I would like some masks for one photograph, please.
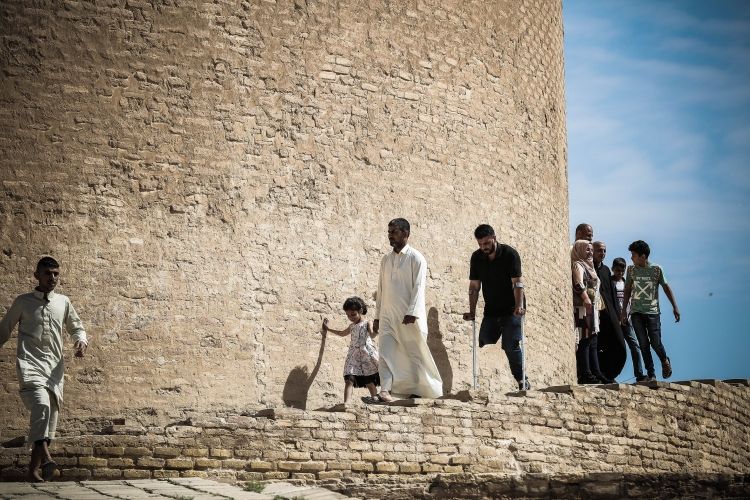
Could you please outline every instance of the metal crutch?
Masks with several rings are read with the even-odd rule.
[[[525,317],[525,313],[521,318],[521,328],[522,338],[521,342],[522,354],[522,380],[524,389],[525,391],[527,386],[526,369],[526,358],[525,333],[524,329]]]
[[[524,294],[523,301],[524,313],[521,317],[521,328],[522,338],[521,342],[522,356],[522,379],[524,390],[527,390],[526,365],[526,357],[525,334],[525,329],[524,329],[527,305],[525,293]]]
[[[472,343],[472,370],[473,376],[472,383],[473,389],[477,389],[478,384],[477,375],[477,355],[476,320],[472,319],[473,340]]]

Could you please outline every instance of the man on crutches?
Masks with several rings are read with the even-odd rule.
[[[480,348],[487,344],[495,344],[499,339],[508,359],[511,371],[518,385],[518,390],[529,390],[531,386],[526,375],[524,354],[523,319],[525,312],[525,301],[521,269],[521,260],[517,251],[508,245],[498,243],[493,228],[485,223],[476,228],[474,233],[479,249],[472,254],[470,262],[469,285],[469,312],[463,315],[465,320],[475,322],[476,306],[481,289],[485,303],[484,316],[480,326],[478,344]]]

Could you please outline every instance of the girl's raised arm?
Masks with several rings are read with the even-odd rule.
[[[342,330],[338,330],[332,329],[328,326],[328,320],[326,317],[323,322],[322,328],[324,332],[330,332],[343,337],[349,335],[351,331],[351,325],[349,325],[346,329]]]

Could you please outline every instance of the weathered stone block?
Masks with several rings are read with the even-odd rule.
[[[375,471],[378,473],[396,473],[400,470],[398,464],[391,462],[379,462],[375,464]]]
[[[177,470],[153,470],[152,475],[154,479],[162,479],[175,478],[180,476],[180,472]]]
[[[361,455],[361,459],[365,461],[370,461],[375,462],[382,461],[386,458],[385,457],[384,453],[380,452],[363,452]]]
[[[129,458],[111,458],[107,460],[108,467],[112,468],[116,468],[133,467],[134,463],[133,459]]]
[[[309,461],[305,462],[301,462],[300,472],[318,472],[326,470],[327,466],[325,462],[319,461]]]
[[[118,446],[113,447],[96,447],[96,455],[100,456],[104,455],[105,456],[122,456],[126,448]]]
[[[209,453],[209,448],[183,448],[181,451],[181,455],[187,457],[207,457]]]
[[[267,472],[263,473],[265,479],[270,480],[275,480],[286,479],[290,477],[290,473],[288,472],[278,471],[274,471],[272,472]]]
[[[250,462],[249,466],[250,470],[259,472],[263,472],[270,471],[274,469],[274,465],[272,462],[260,461],[255,460]]]
[[[87,456],[81,456],[78,460],[78,464],[83,467],[107,467],[107,459]]]
[[[99,479],[118,479],[122,477],[123,471],[119,469],[101,468],[94,468],[93,471],[93,477]]]
[[[169,469],[189,469],[193,468],[195,464],[193,459],[185,458],[171,458],[166,460],[165,467]]]
[[[399,472],[403,474],[415,474],[420,473],[422,469],[420,463],[400,463],[399,466]]]
[[[239,459],[227,459],[221,461],[222,467],[229,469],[237,470],[241,470],[245,468],[249,463],[248,461]]]
[[[218,468],[222,466],[222,461],[217,459],[213,459],[201,457],[195,459],[195,467],[200,468]]]
[[[80,468],[61,468],[61,479],[66,481],[73,480],[83,480],[88,479],[92,477],[92,471],[88,469]]]
[[[153,450],[153,457],[176,457],[180,456],[181,449],[176,447],[155,447]]]
[[[151,471],[142,469],[127,469],[123,471],[123,477],[126,479],[149,479],[151,476]]]
[[[281,461],[277,463],[277,467],[279,471],[288,472],[293,472],[300,471],[301,467],[301,462]]]
[[[144,446],[138,447],[124,447],[124,455],[130,457],[142,457],[151,455],[151,449]]]
[[[139,467],[152,468],[163,468],[165,465],[165,459],[148,457],[141,457],[137,459],[137,463]]]
[[[371,462],[359,461],[352,461],[351,464],[351,472],[371,472],[374,470],[374,466]]]

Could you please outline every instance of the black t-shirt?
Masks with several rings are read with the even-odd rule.
[[[495,259],[491,261],[479,248],[471,255],[469,280],[480,280],[482,284],[482,290],[485,303],[485,316],[499,316],[512,314],[515,307],[515,300],[511,278],[517,278],[522,276],[521,269],[521,260],[517,250],[507,245],[498,243]]]

